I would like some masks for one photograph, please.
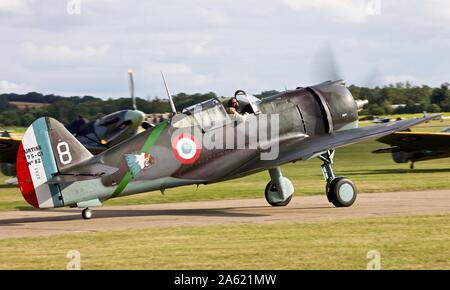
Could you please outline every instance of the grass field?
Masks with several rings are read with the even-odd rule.
[[[390,115],[386,116],[389,117],[392,121],[392,119],[403,118],[409,119],[410,118],[422,117],[425,114],[421,113],[417,113],[415,114],[398,114]],[[442,113],[438,113],[440,114],[444,117],[450,117],[450,112],[446,112]],[[367,117],[366,115],[360,115],[360,119],[363,119]]]
[[[351,178],[356,184],[360,192],[374,192],[437,189],[443,189],[450,188],[450,159],[444,159],[418,163],[415,170],[410,170],[408,164],[395,164],[389,154],[377,155],[370,153],[374,150],[386,146],[375,141],[370,141],[339,149],[335,161],[335,170],[337,175]],[[261,173],[241,179],[202,187],[191,186],[167,190],[164,197],[158,192],[149,193],[111,200],[106,203],[112,205],[126,205],[219,199],[256,198],[263,198],[263,191],[269,179],[268,173]],[[295,186],[297,195],[308,195],[323,194],[325,185],[320,168],[321,163],[318,159],[305,162],[300,162],[283,166],[283,173],[292,180]],[[29,206],[24,201],[18,188],[0,185],[0,210],[12,210]],[[450,125],[450,119],[444,122],[436,121],[416,127],[415,130],[422,131],[436,132]],[[7,178],[0,175],[0,184],[4,183]]]
[[[286,223],[258,225],[226,225],[202,227],[182,227],[67,235],[35,238],[6,239],[0,240],[0,269],[65,269],[68,261],[66,257],[68,251],[77,250],[81,255],[81,268],[86,269],[362,269],[366,269],[368,261],[367,256],[368,251],[377,250],[381,255],[381,269],[450,269],[450,215],[439,216],[426,216],[356,219],[340,221],[325,221],[305,223]]]

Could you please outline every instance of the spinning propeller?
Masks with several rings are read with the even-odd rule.
[[[99,125],[105,127],[104,133],[99,139],[101,145],[107,145],[113,141],[121,136],[128,128],[133,127],[137,129],[140,126],[146,130],[152,126],[149,123],[145,121],[146,115],[142,112],[137,109],[133,71],[130,68],[128,71],[128,83],[130,96],[132,100],[132,110],[124,111],[119,112],[107,119]],[[115,126],[111,129],[107,128],[110,126]]]
[[[313,58],[312,62],[311,71],[311,79],[315,82],[333,81],[345,79],[337,59],[330,44],[331,43],[325,43],[318,51]],[[365,87],[369,87],[374,84],[379,77],[379,71],[375,69],[371,71],[362,85]],[[358,110],[362,110],[365,106],[369,104],[369,100],[356,100]]]

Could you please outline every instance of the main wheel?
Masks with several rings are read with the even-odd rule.
[[[82,211],[82,215],[83,219],[88,220],[92,219],[93,215],[92,211],[88,208],[86,208]]]
[[[330,202],[337,207],[349,207],[353,205],[356,200],[357,196],[357,190],[353,182],[349,179],[342,177],[334,179],[331,183],[327,185],[327,196]]]
[[[290,202],[293,196],[293,194],[292,194],[286,199],[284,199],[282,195],[279,191],[276,185],[276,184],[271,181],[267,184],[265,191],[265,196],[266,200],[271,206],[278,207],[282,207],[287,206]],[[287,179],[284,179],[289,182],[291,182]]]

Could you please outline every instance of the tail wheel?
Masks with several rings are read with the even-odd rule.
[[[293,196],[292,193],[286,200],[283,196],[279,191],[276,185],[276,184],[271,181],[267,184],[265,191],[265,196],[266,200],[271,206],[276,207],[282,207],[287,206],[290,202]]]
[[[88,220],[92,219],[93,215],[92,211],[88,208],[84,209],[82,212],[82,216],[84,220]]]
[[[342,177],[334,179],[330,184],[327,184],[327,196],[330,202],[337,207],[348,207],[352,206],[355,202],[357,197],[357,191],[356,187],[353,182],[349,179]]]

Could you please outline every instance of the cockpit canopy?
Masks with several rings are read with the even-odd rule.
[[[225,109],[221,102],[218,99],[214,98],[192,106],[188,107],[183,110],[181,115],[175,115],[172,121],[172,126],[176,128],[185,128],[197,126],[201,127],[205,131],[213,129],[223,125],[231,121],[227,114]]]
[[[232,121],[225,108],[218,98],[214,98],[186,108],[182,112],[182,114],[174,116],[172,123],[173,128],[185,128],[199,126],[205,131],[211,130],[225,125]],[[235,98],[240,102],[239,113],[242,114],[246,113],[251,114],[260,114],[259,104],[261,103],[261,100],[251,95],[247,95],[244,91],[236,91]]]
[[[235,98],[239,101],[240,105],[240,113],[258,114],[262,113],[261,112],[259,108],[259,104],[261,103],[261,100],[252,95],[248,95],[245,91],[239,90],[235,93]]]

